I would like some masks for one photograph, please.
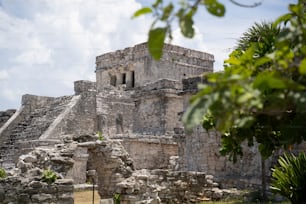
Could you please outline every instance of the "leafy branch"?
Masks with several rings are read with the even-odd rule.
[[[218,17],[224,17],[226,10],[224,4],[220,3],[219,0],[195,0],[191,1],[187,0],[182,0],[178,2],[167,1],[165,6],[165,1],[161,0],[157,0],[149,7],[144,7],[136,11],[132,17],[135,18],[144,15],[152,15],[154,19],[151,25],[148,35],[148,48],[151,55],[155,60],[159,60],[162,55],[162,51],[164,43],[167,38],[171,41],[173,37],[172,34],[172,26],[174,21],[176,20],[183,36],[187,38],[193,38],[195,34],[194,23],[194,17],[199,9],[203,7],[212,15]],[[243,7],[247,7],[251,8],[259,6],[263,2],[256,2],[253,4],[244,4],[240,3],[235,0],[230,0],[230,2],[238,6]]]

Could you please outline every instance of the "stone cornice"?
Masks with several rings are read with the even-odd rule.
[[[96,57],[96,70],[105,69],[109,69],[115,67],[127,66],[128,64],[138,62],[149,60],[152,60],[147,48],[147,43],[143,43],[133,46],[135,47],[129,47],[122,50],[118,50],[114,52],[110,52]],[[190,66],[195,66],[202,67],[201,65],[205,61],[214,62],[214,56],[210,54],[177,46],[168,44],[164,44],[164,52],[161,61],[167,61],[176,64],[187,64]]]

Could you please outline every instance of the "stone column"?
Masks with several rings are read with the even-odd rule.
[[[73,158],[75,162],[74,163],[73,168],[69,170],[66,176],[66,178],[71,178],[74,180],[74,184],[81,184],[86,183],[86,174],[88,157],[89,157],[86,147],[77,147],[75,151],[74,156]]]
[[[117,77],[116,82],[116,86],[123,84],[122,83],[122,74],[120,73],[116,73],[116,79]]]
[[[133,79],[134,81],[133,76],[133,71],[128,71],[126,74],[126,86],[129,88],[131,88],[133,84]]]

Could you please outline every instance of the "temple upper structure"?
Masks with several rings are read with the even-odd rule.
[[[159,61],[153,60],[148,51],[146,43],[136,45],[136,46],[97,56],[96,61],[96,74],[97,90],[99,91],[111,86],[117,87],[122,85],[127,88],[140,87],[146,84],[155,82],[162,79],[181,81],[182,79],[200,75],[206,72],[212,72],[213,70],[214,56],[210,54],[203,52],[188,49],[173,45],[165,44],[162,57]]]

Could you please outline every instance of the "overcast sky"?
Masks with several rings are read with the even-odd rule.
[[[104,53],[121,49],[147,41],[147,32],[151,21],[148,16],[131,20],[132,13],[143,5],[154,0],[0,0],[0,111],[12,108],[19,108],[21,103],[21,95],[28,94],[48,96],[73,95],[73,82],[77,80],[95,80],[95,57]],[[197,34],[193,40],[187,40],[181,37],[179,30],[174,27],[174,37],[173,44],[214,54],[215,58],[215,71],[222,70],[222,63],[236,43],[237,38],[249,27],[255,22],[270,21],[286,12],[288,4],[295,0],[259,0],[263,4],[256,8],[241,8],[227,2],[229,0],[223,0],[226,4],[226,16],[222,18],[212,17],[202,8],[196,17],[196,28]],[[235,0],[239,2],[257,2],[250,0]]]

